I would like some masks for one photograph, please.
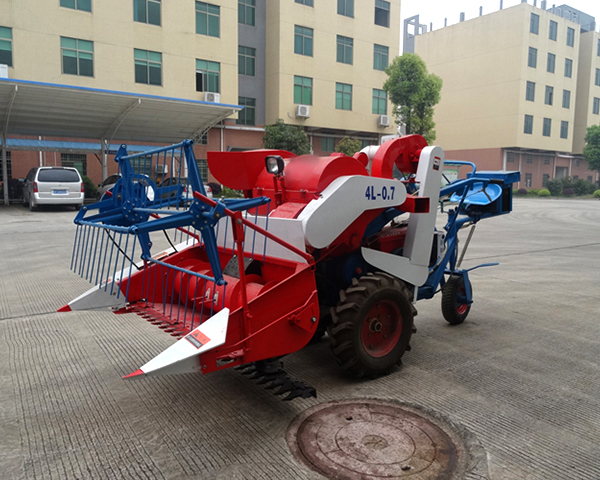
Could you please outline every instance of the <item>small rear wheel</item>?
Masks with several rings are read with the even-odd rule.
[[[378,273],[365,275],[359,279],[353,279],[352,285],[344,291],[340,292],[340,300],[336,308],[332,309],[332,322],[328,329],[328,333],[332,350],[339,364],[352,375],[358,377],[368,376],[372,378],[388,374],[394,366],[401,364],[401,358],[405,351],[410,349],[409,344],[413,329],[413,319],[417,312],[411,302],[412,294],[403,282],[387,274]]]
[[[446,321],[452,325],[457,325],[463,323],[469,313],[471,306],[467,301],[465,282],[462,275],[451,275],[442,289],[442,313]]]

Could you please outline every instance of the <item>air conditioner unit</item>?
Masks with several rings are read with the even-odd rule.
[[[388,115],[380,115],[378,118],[378,126],[381,127],[389,127],[390,125],[390,119]]]
[[[205,101],[207,102],[216,103],[220,103],[220,95],[219,93],[209,92],[205,92]]]
[[[310,116],[310,106],[306,105],[297,105],[296,108],[296,117],[305,118],[309,118]]]
[[[168,174],[169,169],[167,164],[158,164],[156,165],[155,166],[155,172],[157,175],[162,174]]]

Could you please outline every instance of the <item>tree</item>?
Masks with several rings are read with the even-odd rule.
[[[406,126],[406,134],[420,134],[430,143],[436,139],[435,124],[433,120],[434,107],[440,100],[440,93],[443,83],[441,78],[433,74],[429,74],[423,60],[416,54],[406,53],[396,58],[385,70],[388,78],[382,87],[387,93],[391,102],[394,106],[395,115],[397,124]]]
[[[307,136],[301,126],[286,125],[282,119],[278,119],[275,124],[266,126],[264,135],[262,138],[264,148],[285,150],[293,153],[297,155],[301,155],[310,153],[310,144]]]
[[[345,136],[340,141],[336,147],[334,151],[342,153],[348,156],[353,156],[356,152],[361,150],[362,144],[359,139]]]
[[[583,151],[583,157],[587,160],[589,169],[592,170],[596,170],[600,171],[600,125],[593,125],[588,128],[585,138],[586,145]]]

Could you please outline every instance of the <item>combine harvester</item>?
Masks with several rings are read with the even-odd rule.
[[[110,309],[119,314],[133,312],[180,340],[127,377],[196,372],[207,373],[236,366],[287,399],[314,396],[315,390],[288,377],[278,358],[301,349],[327,332],[335,358],[344,370],[358,377],[388,374],[410,347],[416,301],[433,297],[441,288],[443,317],[451,324],[463,323],[471,307],[473,294],[468,271],[459,268],[477,221],[511,212],[513,183],[519,181],[519,172],[479,172],[468,162],[445,162],[473,167],[466,179],[455,180],[442,188],[444,152],[416,134],[389,140],[379,147],[370,147],[350,158],[340,153],[328,157],[300,156],[284,151],[208,152],[208,165],[215,178],[229,188],[243,191],[246,198],[213,200],[206,196],[190,141],[131,156],[122,145],[116,156],[122,178],[99,202],[82,208],[75,220],[77,228],[70,268],[96,286],[58,311]],[[439,199],[454,201],[443,230],[435,229]],[[469,226],[471,230],[459,257],[458,231]],[[404,180],[393,179],[395,169],[404,175]],[[161,242],[166,248],[157,253],[153,245]]]

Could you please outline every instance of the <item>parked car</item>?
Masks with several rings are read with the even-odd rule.
[[[109,176],[102,182],[98,185],[97,195],[97,199],[101,199],[102,196],[109,190],[113,188],[117,181],[121,178],[121,174],[115,174]]]
[[[157,186],[160,187],[164,187],[176,185],[180,184],[183,185],[183,196],[186,201],[192,199],[192,190],[187,178],[183,177],[171,177],[166,179]],[[164,199],[175,197],[176,193],[175,190],[171,192],[166,192],[161,194],[161,198]],[[204,183],[205,192],[207,197],[212,199],[213,197],[212,191],[211,187]]]
[[[79,173],[75,168],[63,167],[35,167],[30,170],[25,180],[23,188],[23,202],[33,211],[38,205],[72,205],[78,210],[84,204],[84,185],[81,177]]]

